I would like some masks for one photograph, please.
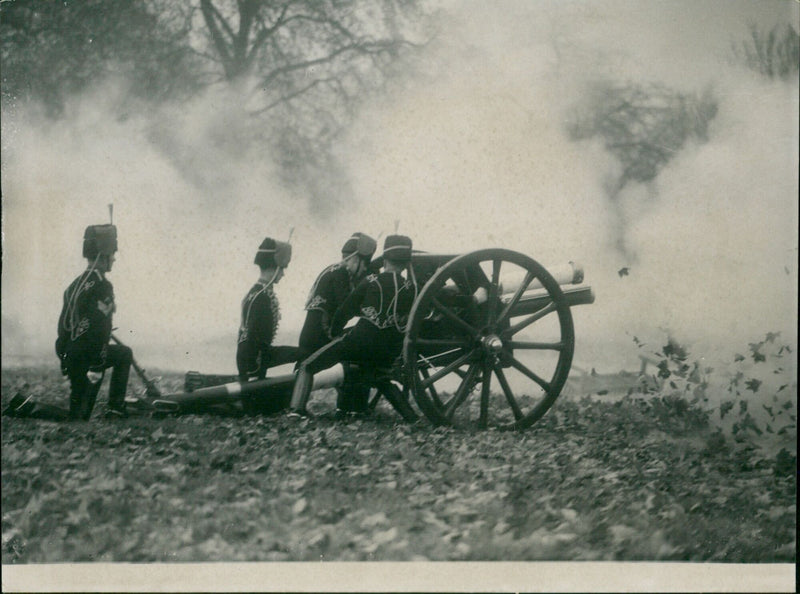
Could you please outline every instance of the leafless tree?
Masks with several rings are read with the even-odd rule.
[[[37,0],[15,0],[11,2],[0,2],[0,56],[2,60],[2,96],[5,103],[31,99],[41,102],[52,117],[60,114],[66,98],[109,76],[117,76],[128,81],[131,96],[149,100],[161,101],[172,98],[183,98],[198,90],[202,83],[198,78],[200,63],[187,43],[192,23],[173,8],[159,15],[152,11],[149,3],[141,0],[67,0],[59,2],[44,2]]]
[[[615,195],[631,182],[645,183],[654,180],[660,171],[691,137],[702,143],[708,139],[708,125],[717,112],[718,106],[710,91],[700,95],[683,93],[658,85],[617,84],[605,81],[596,84],[586,96],[584,104],[576,111],[576,117],[571,120],[568,129],[571,138],[578,140],[595,136],[602,138],[605,146],[619,161],[622,168],[611,193]]]
[[[800,35],[791,24],[787,24],[783,30],[777,26],[766,32],[751,23],[750,30],[750,36],[747,40],[732,44],[733,55],[736,59],[752,70],[769,78],[788,79],[792,77],[797,77],[800,69]]]
[[[413,0],[199,0],[199,10],[206,34],[195,42],[196,51],[218,66],[219,83],[231,86],[251,123],[249,130],[254,140],[262,141],[274,148],[286,182],[301,180],[311,194],[325,193],[328,199],[345,180],[336,179],[337,164],[329,149],[336,137],[349,123],[364,97],[383,86],[388,78],[397,72],[403,57],[424,44],[426,16],[420,4]],[[320,187],[307,187],[317,179]]]
[[[585,95],[580,105],[576,106],[567,126],[568,135],[574,140],[599,137],[608,151],[616,158],[620,166],[619,170],[608,183],[606,189],[612,209],[619,209],[618,196],[632,182],[648,184],[654,181],[664,167],[689,141],[704,142],[708,140],[709,126],[718,109],[717,101],[709,90],[699,95],[681,92],[658,84],[644,85],[632,83],[617,83],[606,80],[595,83]],[[628,252],[622,213],[617,212],[618,249],[630,259],[636,256]]]

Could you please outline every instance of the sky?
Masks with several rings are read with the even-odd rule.
[[[2,273],[2,365],[55,360],[52,349],[63,289],[82,270],[81,237],[86,225],[108,222],[110,202],[121,246],[111,278],[117,297],[116,332],[145,368],[233,373],[240,301],[259,273],[251,258],[264,235],[286,240],[292,229],[293,261],[276,291],[283,309],[278,342],[294,344],[302,324],[304,299],[319,270],[338,259],[340,246],[354,230],[384,237],[396,229],[412,237],[417,248],[432,252],[463,253],[486,247],[504,247],[524,252],[546,266],[580,262],[597,301],[573,309],[577,338],[575,365],[607,372],[638,368],[636,337],[655,350],[671,335],[708,359],[729,357],[773,330],[796,346],[798,234],[798,83],[768,81],[730,62],[730,41],[745,39],[748,24],[799,23],[799,3],[786,0],[644,2],[442,1],[440,34],[426,51],[417,73],[367,105],[335,149],[353,189],[338,212],[321,213],[309,197],[284,189],[268,161],[215,141],[239,115],[222,96],[211,93],[179,108],[120,113],[125,86],[111,79],[70,101],[65,119],[44,122],[22,104],[2,113],[3,266]],[[604,187],[618,165],[598,141],[573,142],[564,134],[570,108],[583,98],[587,83],[598,78],[639,84],[658,83],[688,93],[712,92],[720,104],[706,143],[688,143],[649,186],[629,186],[612,209]],[[630,250],[625,254],[614,247],[622,233]]]

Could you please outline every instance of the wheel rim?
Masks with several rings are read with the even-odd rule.
[[[571,313],[558,284],[539,263],[520,253],[502,249],[487,249],[456,257],[438,270],[421,291],[411,311],[403,349],[406,380],[420,409],[432,423],[442,425],[476,425],[481,428],[523,429],[533,424],[552,406],[567,379],[574,350],[574,333]],[[528,300],[534,286],[540,299],[534,303]]]

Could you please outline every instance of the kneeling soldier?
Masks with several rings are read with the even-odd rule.
[[[126,417],[125,398],[132,357],[131,348],[109,343],[112,330],[112,316],[116,309],[112,284],[106,279],[106,273],[111,270],[117,249],[117,234],[115,225],[90,225],[85,231],[83,245],[83,255],[88,261],[88,268],[71,283],[64,293],[55,348],[61,363],[62,373],[70,379],[69,420],[89,420],[98,394],[105,369],[113,368],[109,389],[107,417]]]
[[[300,353],[297,360],[301,361],[331,341],[331,324],[334,314],[368,271],[371,260],[376,248],[375,239],[357,231],[344,244],[341,250],[342,258],[340,262],[328,266],[319,274],[312,287],[305,307],[307,314],[299,339]],[[352,412],[355,401],[368,397],[369,388],[347,380],[345,385],[337,388],[337,410],[341,413]]]
[[[341,250],[342,258],[340,262],[328,266],[320,273],[311,289],[305,307],[307,314],[299,339],[300,361],[331,341],[331,322],[335,313],[366,273],[376,248],[376,242],[369,236],[357,232],[346,241]]]
[[[384,270],[378,274],[370,274],[359,283],[336,312],[331,323],[331,335],[336,336],[341,334],[346,323],[356,315],[360,318],[356,325],[347,333],[333,340],[303,361],[298,370],[291,401],[292,412],[297,415],[307,415],[306,407],[313,382],[313,375],[342,361],[351,361],[379,366],[390,366],[399,354],[402,347],[403,334],[411,308],[416,297],[416,288],[411,281],[402,276],[402,271],[410,263],[412,243],[407,236],[391,235],[386,238],[384,246]],[[364,412],[367,403],[363,401],[353,407],[354,412]]]
[[[298,347],[272,345],[280,319],[280,310],[278,301],[272,287],[280,281],[291,258],[291,245],[266,237],[261,244],[254,259],[254,264],[259,265],[260,273],[258,280],[250,289],[241,303],[241,320],[238,336],[236,362],[240,381],[245,382],[251,379],[265,379],[268,368],[296,361]]]

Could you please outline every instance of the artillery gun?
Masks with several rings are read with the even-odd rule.
[[[583,285],[583,269],[571,263],[550,272],[526,254],[492,247],[457,256],[414,252],[410,266],[419,289],[406,325],[402,355],[391,369],[366,369],[362,366],[340,365],[316,375],[313,389],[337,387],[346,382],[367,384],[374,389],[370,407],[384,396],[408,422],[418,417],[410,403],[410,394],[423,415],[434,425],[476,425],[480,428],[525,429],[541,418],[557,399],[569,375],[575,346],[575,337],[571,307],[595,302],[591,287]],[[268,413],[287,407],[294,382],[293,373],[240,384],[234,377],[216,376],[216,382],[232,380],[212,387],[198,374],[189,373],[185,393],[166,395],[153,402],[155,409],[164,412],[189,412],[203,406],[243,398],[256,402]]]

